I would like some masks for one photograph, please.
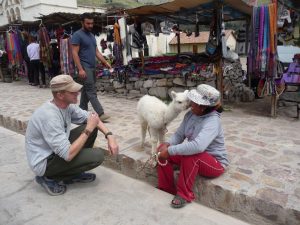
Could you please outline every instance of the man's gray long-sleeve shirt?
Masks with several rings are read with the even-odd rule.
[[[54,104],[49,101],[45,103],[35,111],[29,121],[26,132],[25,139],[25,145],[28,161],[31,168],[37,176],[43,176],[46,170],[47,161],[47,157],[53,153],[57,154],[63,159],[67,160],[70,146],[71,145],[68,139],[70,132],[71,123],[80,124],[84,123],[87,120],[88,112],[81,109],[76,105],[71,104],[65,109],[60,109]]]
[[[218,112],[214,111],[208,114],[202,116],[198,116],[189,111],[184,117],[183,121],[177,130],[172,136],[168,142],[171,145],[167,148],[170,155],[191,155],[203,152],[205,151],[216,158],[223,166],[227,166],[229,163],[227,157],[227,152],[225,148],[223,130],[221,124],[220,115]],[[187,139],[187,141],[184,140]]]

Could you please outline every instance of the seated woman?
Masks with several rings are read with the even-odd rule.
[[[293,60],[292,64],[291,62],[286,72],[283,74],[282,79],[283,79],[285,83],[292,84],[300,84],[300,54],[295,54]]]
[[[162,143],[157,149],[160,162],[157,169],[158,175],[158,188],[174,195],[175,196],[170,205],[175,208],[181,208],[187,203],[195,199],[193,191],[193,186],[197,173],[201,176],[212,178],[217,177],[224,173],[225,168],[228,164],[227,153],[225,148],[223,130],[221,124],[220,113],[223,111],[220,103],[220,94],[218,90],[206,84],[201,84],[196,89],[192,90],[188,93],[188,97],[191,101],[191,110],[187,112],[180,126],[168,142]],[[173,165],[176,164],[180,166],[180,171],[177,184],[174,183]]]

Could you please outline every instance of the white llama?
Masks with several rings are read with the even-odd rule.
[[[143,149],[144,147],[147,128],[149,128],[150,136],[151,136],[152,154],[156,154],[157,142],[161,143],[165,141],[165,133],[167,125],[178,116],[179,113],[187,109],[189,105],[189,102],[187,96],[188,90],[185,91],[178,93],[172,91],[171,94],[172,98],[172,102],[168,105],[167,105],[159,99],[153,96],[146,95],[142,97],[139,101],[137,105],[137,111],[141,126],[141,136],[142,134],[141,145]]]

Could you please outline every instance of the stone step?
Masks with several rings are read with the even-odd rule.
[[[298,208],[283,207],[284,203],[286,202],[287,194],[266,188],[261,190],[258,196],[255,192],[251,191],[251,186],[255,186],[260,185],[241,174],[235,173],[235,179],[233,179],[226,173],[219,178],[209,179],[198,177],[196,179],[194,187],[194,191],[196,198],[196,202],[225,213],[232,216],[253,224],[263,225],[278,224],[299,224],[300,220],[300,212]],[[150,157],[150,152],[147,153],[135,151],[139,147],[135,144],[131,148],[126,150],[116,157],[108,155],[110,154],[106,150],[104,166],[115,170],[130,177],[145,181],[155,187],[157,186],[157,178],[156,169],[151,166],[148,161]]]

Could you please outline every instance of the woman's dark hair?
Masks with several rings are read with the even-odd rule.
[[[215,110],[219,113],[222,113],[223,111],[223,107],[219,105],[218,106],[206,107],[205,111],[204,109],[204,114],[207,114]]]
[[[86,19],[94,19],[93,15],[90,13],[84,13],[80,15],[80,19],[82,22]]]

